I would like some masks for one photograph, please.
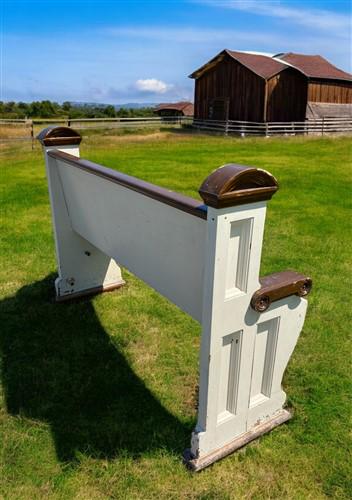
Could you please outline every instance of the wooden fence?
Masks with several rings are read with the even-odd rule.
[[[0,119],[0,142],[11,141],[21,141],[32,140],[32,146],[34,143],[34,139],[36,135],[44,126],[57,125],[69,126],[78,130],[115,129],[126,129],[166,127],[180,127],[185,121],[185,117],[151,117],[123,118],[87,118],[71,119],[67,118],[47,119]]]
[[[32,145],[38,129],[46,125],[55,124],[67,126],[80,130],[113,129],[126,129],[166,127],[172,128],[186,126],[199,131],[214,132],[226,135],[236,135],[241,137],[250,136],[258,136],[293,135],[302,134],[309,135],[321,135],[335,133],[347,133],[352,132],[352,117],[319,119],[300,122],[266,122],[235,121],[201,120],[179,116],[181,117],[149,117],[127,118],[88,118],[70,119],[66,118],[52,119],[36,119],[32,120],[18,119],[0,119],[0,141],[27,140],[32,140]]]
[[[239,135],[243,137],[250,135],[268,136],[281,135],[314,134],[319,135],[334,133],[341,133],[352,132],[352,116],[344,118],[327,118],[312,120],[307,120],[303,122],[265,122],[234,121],[200,120],[194,119],[192,123],[192,127],[201,130],[219,132],[226,135],[229,134]]]

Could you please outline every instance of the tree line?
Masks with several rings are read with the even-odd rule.
[[[61,104],[47,100],[42,101],[34,101],[30,103],[9,101],[7,102],[0,101],[0,118],[6,119],[62,118],[68,118],[72,119],[79,118],[103,118],[126,117],[144,117],[153,116],[153,107],[133,108],[120,108],[117,111],[113,105],[83,104],[71,103],[67,101]]]

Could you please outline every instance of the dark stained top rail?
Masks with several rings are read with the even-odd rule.
[[[249,166],[236,164],[227,164],[212,172],[204,181],[199,189],[199,193],[204,203],[183,195],[152,184],[136,178],[77,157],[56,149],[47,149],[47,155],[60,160],[67,164],[106,179],[173,207],[203,219],[207,219],[207,206],[219,209],[269,200],[274,195],[278,188],[278,184],[276,180],[269,172]],[[80,133],[68,127],[51,126],[41,131],[37,137],[43,147],[54,148],[64,145],[78,146],[81,140]]]
[[[91,174],[98,176],[137,192],[163,203],[185,212],[203,219],[207,219],[207,207],[199,201],[181,194],[166,189],[153,184],[89,161],[58,150],[50,150],[47,154],[51,157],[59,160],[69,165],[80,169]]]

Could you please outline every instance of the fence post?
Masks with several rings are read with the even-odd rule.
[[[324,134],[324,116],[322,119],[322,130],[321,131],[323,136]]]
[[[269,131],[268,122],[266,122],[265,125],[265,136],[268,137],[269,137]]]
[[[225,136],[228,136],[228,119],[227,117],[225,124]]]
[[[34,150],[34,129],[33,120],[31,120],[30,130],[31,138],[31,149]]]

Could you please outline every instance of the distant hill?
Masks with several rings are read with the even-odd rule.
[[[114,105],[115,109],[118,110],[122,108],[133,109],[148,108],[152,107],[152,108],[156,107],[159,103],[135,103],[131,102],[133,103],[128,103],[116,105]]]
[[[116,110],[118,110],[122,108],[127,109],[133,109],[148,108],[152,107],[152,108],[156,107],[159,103],[152,103],[148,102],[144,103],[138,103],[133,102],[129,103],[117,104],[113,105]],[[85,102],[73,101],[75,102],[70,102],[71,105],[79,107],[83,106],[92,107],[105,107],[109,105],[110,104],[99,103],[89,102]]]

